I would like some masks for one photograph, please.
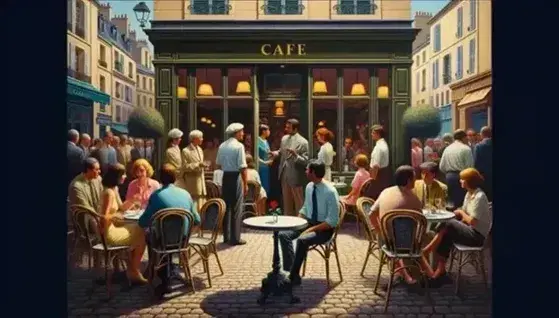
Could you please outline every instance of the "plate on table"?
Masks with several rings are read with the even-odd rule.
[[[124,212],[124,214],[123,215],[125,219],[132,220],[138,220],[141,216],[143,214],[144,210],[131,210]]]

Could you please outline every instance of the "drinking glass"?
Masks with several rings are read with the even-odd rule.
[[[339,177],[340,183],[345,183],[345,176],[341,176]]]
[[[275,214],[273,216],[273,222],[276,223],[278,222],[278,216],[279,215]]]
[[[335,184],[339,183],[339,178],[337,177],[336,176],[333,180]]]
[[[444,207],[442,203],[442,199],[440,198],[436,198],[435,201],[435,205],[438,210],[440,210],[444,209]]]

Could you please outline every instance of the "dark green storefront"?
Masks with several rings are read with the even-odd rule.
[[[205,141],[216,143],[223,141],[223,132],[228,124],[237,121],[245,125],[245,131],[251,134],[246,144],[256,156],[255,144],[259,122],[266,121],[273,130],[269,141],[273,149],[277,143],[285,120],[292,116],[301,121],[301,132],[309,141],[313,155],[318,149],[311,136],[319,125],[324,125],[337,136],[332,142],[337,154],[342,154],[345,140],[350,139],[356,150],[369,155],[373,145],[370,136],[370,127],[374,124],[383,124],[388,132],[387,140],[391,149],[391,163],[392,167],[409,162],[409,146],[403,135],[401,119],[406,108],[410,106],[410,68],[412,61],[412,43],[417,32],[408,21],[152,21],[150,29],[146,31],[155,48],[156,88],[156,107],[163,114],[168,129],[177,127],[186,132],[195,129],[203,130]],[[165,140],[158,143],[157,162],[161,162]],[[333,171],[341,171],[343,163],[338,159],[333,166]]]

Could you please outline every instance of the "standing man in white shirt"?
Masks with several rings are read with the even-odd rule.
[[[466,131],[459,129],[454,132],[454,142],[446,147],[442,155],[439,166],[441,171],[445,174],[446,183],[448,188],[448,194],[449,200],[454,208],[461,208],[466,192],[466,190],[461,187],[459,174],[463,169],[474,167],[474,161],[472,151],[468,143]]]
[[[226,208],[223,229],[224,242],[230,245],[242,245],[247,242],[241,239],[241,207],[245,196],[248,191],[247,176],[247,168],[245,148],[242,142],[244,135],[244,126],[239,123],[232,123],[226,129],[226,135],[230,138],[219,146],[216,161],[216,165],[223,171],[222,190],[222,198],[226,204]]]
[[[385,136],[385,132],[382,125],[374,125],[371,129],[371,138],[375,141],[375,145],[372,151],[370,161],[370,176],[374,181],[367,196],[368,196],[376,200],[382,191],[390,185],[391,179],[391,175],[389,167],[389,148],[384,138]]]

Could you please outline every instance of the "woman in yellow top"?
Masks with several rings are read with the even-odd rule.
[[[139,227],[137,223],[125,223],[122,212],[128,210],[136,204],[139,205],[141,198],[138,193],[132,200],[127,200],[123,203],[120,198],[119,194],[118,187],[124,181],[125,167],[119,163],[108,167],[107,171],[103,176],[102,183],[104,187],[101,199],[100,210],[100,215],[104,216],[104,222],[101,235],[105,235],[106,241],[109,246],[130,246],[130,255],[127,266],[127,277],[131,282],[140,283],[146,283],[147,281],[141,273],[140,268],[141,260],[146,247],[144,230]]]

